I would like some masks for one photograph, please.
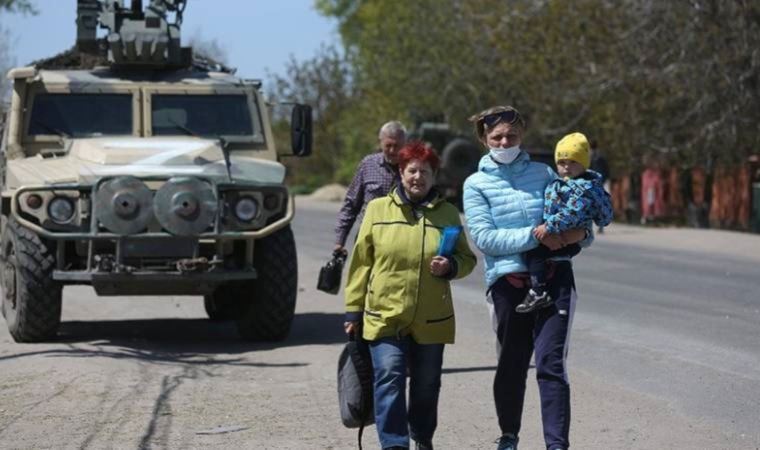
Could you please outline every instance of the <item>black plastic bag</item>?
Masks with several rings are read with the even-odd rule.
[[[343,252],[337,251],[333,253],[332,259],[323,266],[320,271],[317,285],[317,289],[332,294],[337,294],[339,291],[341,283],[342,270],[346,260],[346,256]]]

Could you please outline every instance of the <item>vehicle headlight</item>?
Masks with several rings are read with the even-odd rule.
[[[74,215],[75,210],[74,205],[71,199],[64,197],[54,197],[50,202],[48,208],[48,213],[50,217],[54,222],[62,224],[70,221]]]
[[[256,200],[250,197],[241,197],[235,204],[234,210],[236,218],[242,222],[251,222],[258,215],[259,206]]]

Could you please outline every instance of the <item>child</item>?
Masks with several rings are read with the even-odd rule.
[[[598,173],[588,169],[590,161],[589,142],[583,134],[575,132],[565,136],[557,144],[555,150],[555,160],[560,178],[550,183],[545,191],[544,223],[534,229],[536,239],[541,240],[548,234],[557,234],[570,229],[583,228],[590,229],[592,221],[602,228],[611,222],[613,214],[609,194],[604,190],[602,176]],[[524,254],[530,275],[532,287],[523,302],[516,307],[517,313],[526,313],[551,305],[553,301],[546,289],[546,260],[550,258],[562,257],[566,258],[574,256],[580,252],[580,246],[573,243],[553,252],[542,245]]]

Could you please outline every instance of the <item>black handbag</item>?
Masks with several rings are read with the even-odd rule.
[[[318,278],[317,289],[332,294],[337,294],[340,288],[342,271],[346,258],[346,254],[340,251],[333,252],[333,254],[331,259],[321,268]]]
[[[346,428],[358,428],[357,440],[359,449],[362,450],[362,438],[364,427],[375,423],[373,404],[373,368],[368,345],[361,336],[362,331],[358,330],[349,337],[349,341],[344,347],[339,358],[337,376],[338,397],[341,420]]]

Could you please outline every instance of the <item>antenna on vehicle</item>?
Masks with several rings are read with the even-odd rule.
[[[231,159],[228,148],[228,141],[220,135],[216,135],[217,139],[219,140],[225,162],[226,167],[229,179],[231,183],[234,182],[231,173]]]

